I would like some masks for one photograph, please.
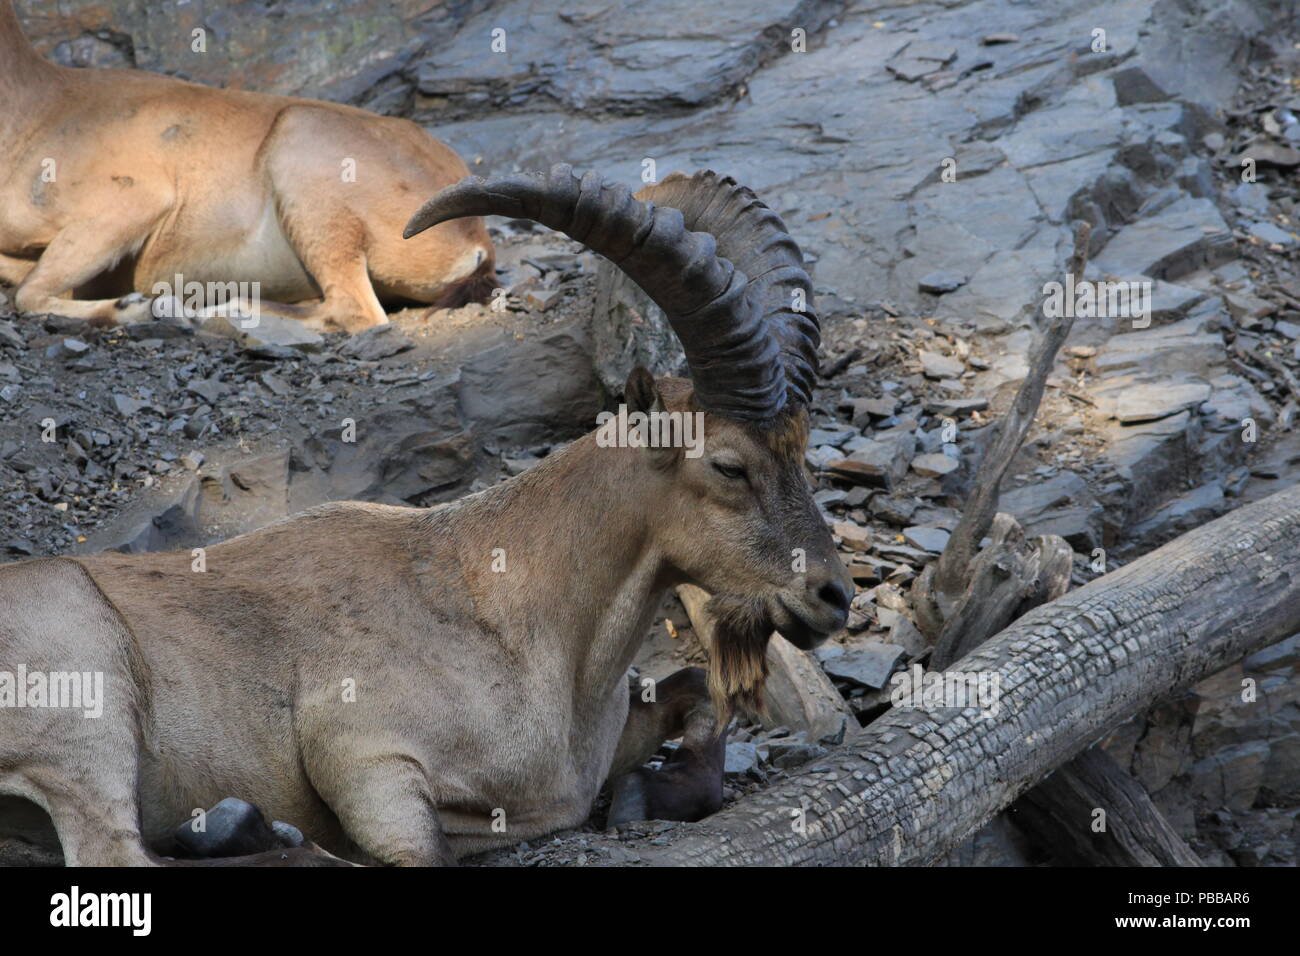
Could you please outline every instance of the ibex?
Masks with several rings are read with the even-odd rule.
[[[780,220],[751,191],[710,171],[673,177],[638,194],[558,165],[550,173],[463,181],[434,196],[407,225],[407,236],[458,217],[496,214],[538,221],[609,257],[659,304],[683,345],[693,380],[630,374],[625,399],[634,410],[703,414],[703,453],[691,458],[681,448],[602,443],[589,433],[517,477],[447,505],[422,510],[351,502],[325,505],[207,549],[204,571],[195,571],[190,552],[41,559],[0,567],[0,668],[106,674],[102,718],[88,720],[78,711],[0,707],[0,794],[24,798],[47,810],[71,864],[150,864],[175,823],[230,793],[296,825],[322,849],[357,863],[437,864],[581,823],[606,779],[614,781],[621,817],[697,819],[720,806],[724,719],[735,706],[761,707],[766,642],[774,630],[806,649],[843,626],[854,591],[811,493],[803,460],[819,330],[801,254]],[[710,591],[715,627],[708,674],[693,668],[631,694],[625,677],[665,591],[684,581]],[[662,741],[680,734],[684,744],[662,771],[639,769]]]
[[[148,296],[190,297],[175,285],[216,287],[217,308],[243,283],[255,283],[260,312],[300,319],[312,328],[356,331],[388,321],[381,302],[450,305],[486,297],[494,283],[494,251],[482,220],[475,217],[440,227],[412,244],[400,241],[401,228],[423,198],[469,174],[461,158],[414,123],[331,103],[207,87],[141,71],[68,69],[46,62],[24,38],[10,0],[0,0],[0,281],[17,286],[14,303],[22,313],[54,313],[105,325],[144,321],[155,309]]]

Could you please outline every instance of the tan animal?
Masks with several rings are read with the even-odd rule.
[[[481,218],[443,225],[412,243],[401,242],[401,227],[425,197],[469,174],[456,154],[413,123],[326,102],[210,88],[141,71],[67,69],[47,62],[25,41],[10,0],[0,0],[0,281],[17,286],[15,304],[22,313],[56,313],[107,325],[146,320],[153,307],[144,297],[165,293],[192,305],[184,289],[215,285],[212,297],[221,300],[247,282],[263,313],[299,318],[312,328],[357,331],[387,321],[383,302],[452,305],[485,297],[494,284],[494,251]]]
[[[625,390],[632,411],[703,415],[703,452],[583,437],[518,477],[443,507],[416,509],[357,503],[330,504],[207,549],[205,572],[195,572],[189,552],[34,560],[0,567],[0,669],[105,673],[103,716],[92,720],[73,710],[0,707],[0,795],[32,801],[47,812],[72,864],[153,864],[173,825],[230,793],[251,801],[333,853],[363,863],[436,864],[582,822],[605,780],[618,778],[619,816],[700,817],[721,803],[719,708],[760,703],[766,642],[774,629],[806,649],[843,625],[854,589],[811,494],[803,460],[818,329],[800,253],[777,216],[744,188],[711,172],[674,177],[634,198],[626,189],[558,167],[549,174],[465,181],[436,196],[413,218],[408,235],[455,217],[497,214],[534,219],[568,234],[614,261],[663,307],[685,350],[695,380],[653,378],[635,369]],[[684,581],[709,590],[718,625],[707,684],[697,669],[630,694],[625,675],[666,590]],[[664,739],[685,733],[685,747],[665,771],[635,771]]]

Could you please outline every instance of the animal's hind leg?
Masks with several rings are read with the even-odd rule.
[[[128,778],[121,763],[111,767],[95,758],[88,765],[82,755],[74,771],[65,760],[49,767],[24,768],[21,779],[0,780],[0,788],[9,794],[27,797],[48,812],[58,834],[66,866],[157,866],[161,861],[147,850],[141,838],[133,777]]]
[[[627,721],[621,737],[610,776],[613,798],[608,820],[610,825],[646,819],[698,820],[714,812],[721,806],[726,730],[720,732],[703,668],[684,668],[656,684],[653,703],[643,700],[639,692],[632,693]],[[641,767],[664,741],[680,735],[683,741],[657,772]]]
[[[323,293],[323,300],[315,304],[288,307],[271,306],[271,311],[300,319],[309,327],[321,331],[342,330],[355,333],[376,325],[387,323],[388,318],[374,290],[368,273],[364,224],[345,208],[304,208],[303,204],[294,204],[291,242],[300,259]]]
[[[137,786],[140,691],[129,660],[133,639],[120,617],[80,566],[66,559],[50,559],[0,567],[0,659],[10,671],[20,664],[27,675],[24,707],[0,707],[0,794],[28,799],[49,814],[69,865],[146,865],[154,862],[140,837]]]

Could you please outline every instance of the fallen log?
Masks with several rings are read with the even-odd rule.
[[[981,674],[999,683],[996,713],[928,706],[897,706],[783,784],[744,798],[702,823],[643,829],[646,837],[581,834],[559,841],[590,865],[613,862],[659,865],[926,865],[944,856],[1011,802],[1125,720],[1262,647],[1300,631],[1300,485],[1220,517],[1137,560],[1033,610],[955,664],[951,671]]]

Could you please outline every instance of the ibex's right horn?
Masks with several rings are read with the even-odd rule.
[[[567,165],[556,165],[548,176],[529,174],[486,180],[471,177],[440,192],[414,215],[404,231],[407,238],[438,223],[463,216],[498,215],[531,219],[563,232],[613,261],[664,310],[684,349],[701,406],[720,415],[743,420],[767,420],[777,415],[789,396],[804,401],[809,397],[819,335],[815,316],[811,311],[811,291],[799,252],[774,213],[757,201],[752,192],[710,172],[688,179],[676,175],[653,189],[660,203],[639,201],[625,186],[603,182],[594,172],[578,180]],[[803,302],[780,303],[787,288],[802,288]],[[714,231],[725,236],[728,259],[720,255]],[[734,260],[741,259],[759,280],[752,283]]]

